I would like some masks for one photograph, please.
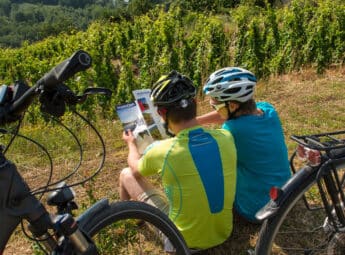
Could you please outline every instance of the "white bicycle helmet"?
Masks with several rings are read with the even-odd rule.
[[[255,85],[257,80],[254,74],[249,71],[242,68],[236,67],[228,67],[218,70],[211,74],[203,88],[204,94],[216,99],[218,101],[230,101],[245,102],[253,97]]]

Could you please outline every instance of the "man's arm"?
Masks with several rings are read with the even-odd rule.
[[[128,130],[123,132],[123,140],[127,143],[129,151],[127,161],[129,167],[132,171],[135,177],[136,176],[141,176],[138,169],[139,159],[140,161],[141,156],[135,143],[135,138],[132,132],[133,131]]]

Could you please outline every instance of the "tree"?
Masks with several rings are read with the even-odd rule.
[[[11,4],[10,0],[0,0],[0,16],[8,16],[8,15],[10,12],[11,8]]]
[[[149,0],[133,0],[129,2],[128,9],[131,15],[135,16],[144,14],[154,7],[154,4]]]
[[[195,11],[199,11],[203,12],[208,11],[218,11],[222,8],[230,8],[234,7],[240,3],[240,0],[218,0],[214,1],[202,0],[177,0],[179,1],[174,1],[174,5],[180,6],[182,9],[186,9]]]
[[[94,1],[92,0],[60,0],[58,1],[59,5],[65,6],[69,6],[75,8],[86,8],[84,7],[90,4],[93,4]]]

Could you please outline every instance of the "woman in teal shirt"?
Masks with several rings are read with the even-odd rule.
[[[256,212],[264,206],[269,200],[269,191],[271,187],[276,186],[280,187],[289,179],[291,175],[289,166],[288,155],[281,124],[278,114],[272,105],[266,102],[260,102],[256,103],[253,98],[256,82],[256,76],[247,70],[237,67],[228,67],[219,70],[211,74],[205,85],[203,90],[205,94],[211,97],[210,103],[216,111],[197,117],[200,124],[224,122],[222,128],[229,130],[233,135],[237,152],[237,183],[235,203],[234,207],[238,214],[251,222],[257,222],[255,216]]]

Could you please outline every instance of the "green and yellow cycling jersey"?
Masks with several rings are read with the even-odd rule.
[[[139,163],[139,170],[143,177],[159,173],[161,176],[164,190],[169,202],[169,216],[181,232],[190,248],[196,248],[203,249],[215,246],[225,241],[230,235],[232,231],[232,210],[236,185],[236,151],[233,138],[230,132],[225,130],[209,130],[199,126],[183,130],[175,137],[153,143],[146,151]]]

